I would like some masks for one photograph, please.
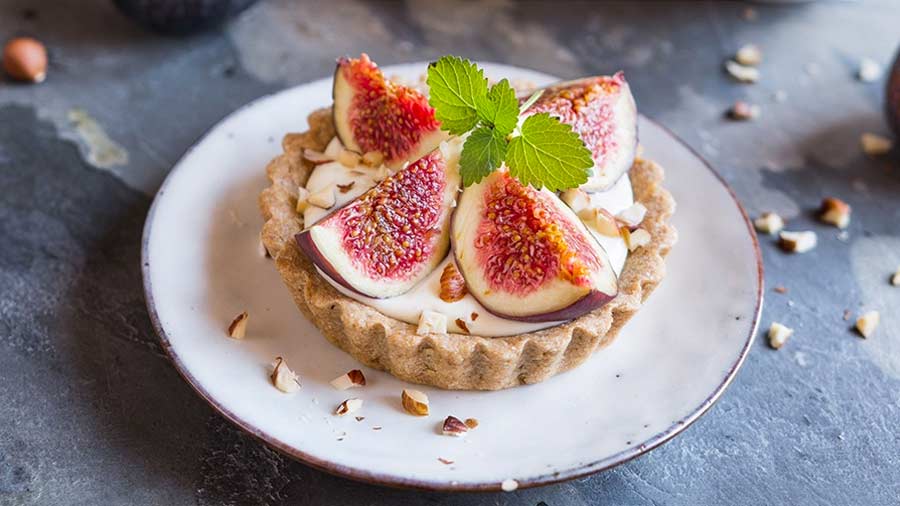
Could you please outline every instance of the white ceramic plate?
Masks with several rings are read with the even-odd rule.
[[[567,480],[616,465],[666,442],[705,412],[728,385],[749,349],[761,307],[762,281],[759,253],[753,229],[730,191],[702,159],[658,125],[642,117],[639,126],[646,155],[666,167],[666,186],[679,202],[674,221],[681,239],[667,259],[669,275],[615,341],[579,368],[541,383],[497,392],[468,392],[421,388],[430,397],[432,415],[421,419],[403,413],[398,394],[408,385],[383,372],[363,368],[370,385],[344,392],[333,389],[328,381],[359,364],[331,344],[298,311],[271,262],[258,255],[258,234],[262,224],[256,197],[268,184],[263,171],[267,162],[279,153],[282,134],[306,130],[306,114],[331,102],[330,77],[262,98],[222,120],[176,164],[157,196],[144,228],[143,259],[146,296],[154,324],[177,369],[202,397],[235,424],[281,451],[328,472],[380,484],[447,490],[490,490],[513,478],[522,487]],[[280,354],[302,377],[302,390],[290,395],[279,392],[268,382],[269,363]],[[439,423],[448,415],[477,418],[482,424],[464,440],[439,435]],[[529,79],[540,85],[557,80],[551,76],[503,65],[484,64],[488,76]],[[225,337],[225,326],[244,309],[251,313],[247,339],[238,341]],[[364,399],[363,420],[331,415],[336,405],[351,395]],[[384,68],[386,73],[415,78],[426,68],[422,63]]]

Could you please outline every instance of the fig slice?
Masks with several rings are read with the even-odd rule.
[[[547,88],[537,101],[526,111],[526,115],[545,112],[572,126],[573,130],[580,135],[586,146],[592,153],[594,162],[593,173],[587,182],[580,187],[589,192],[602,191],[612,186],[633,165],[637,147],[637,111],[634,99],[622,71],[612,76],[596,76],[560,83]]]
[[[359,197],[296,236],[298,245],[318,268],[337,283],[360,294],[375,298],[388,298],[405,293],[435,269],[446,256],[449,249],[450,215],[459,190],[458,162],[462,144],[458,138],[443,143],[435,150],[382,181]]]
[[[605,304],[617,294],[617,279],[605,251],[574,212],[552,192],[523,185],[503,171],[496,171],[481,182],[466,188],[461,196],[452,220],[451,239],[457,264],[466,282],[469,291],[488,311],[505,318],[530,322],[560,321],[575,318]]]
[[[365,53],[357,59],[345,57],[338,60],[333,83],[333,117],[337,135],[346,148],[360,153],[379,152],[384,156],[385,164],[392,168],[399,168],[405,162],[419,159],[433,150],[444,140],[448,139],[448,134],[440,130],[440,124],[435,117],[435,111],[428,103],[427,97],[416,89],[395,83],[385,78],[380,69]]]

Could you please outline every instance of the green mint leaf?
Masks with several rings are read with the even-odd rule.
[[[526,117],[521,127],[521,134],[510,141],[505,162],[511,175],[524,184],[538,188],[545,187],[552,191],[558,191],[579,186],[587,181],[593,164],[592,156],[577,133],[573,132],[570,126],[545,113],[541,113]]]
[[[544,89],[539,89],[532,94],[520,107],[519,112],[523,113],[529,109],[542,95],[544,93]]]
[[[442,129],[447,131],[454,135],[461,135],[475,127],[478,122],[477,107],[477,101],[488,93],[487,82],[482,70],[470,61],[453,56],[445,56],[430,65],[428,69],[427,82],[429,89],[429,103],[435,110],[436,117],[441,123]]]
[[[486,96],[476,98],[476,111],[480,119],[486,124],[494,128],[503,136],[509,135],[516,128],[519,113],[518,102],[515,91],[510,85],[507,79],[504,79],[493,85]]]
[[[464,187],[477,183],[500,167],[507,153],[507,144],[506,135],[502,134],[497,130],[486,127],[480,127],[471,133],[465,142],[460,157],[460,173]]]

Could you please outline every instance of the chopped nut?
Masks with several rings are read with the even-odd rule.
[[[382,153],[378,151],[370,151],[365,153],[362,157],[362,161],[364,165],[371,167],[375,167],[379,166],[383,163],[384,157]]]
[[[454,463],[454,461],[452,460],[446,459],[442,457],[438,457],[437,460],[442,463],[446,465],[450,465]]]
[[[823,199],[820,209],[819,217],[822,222],[830,224],[842,229],[846,228],[849,224],[851,213],[851,207],[842,200],[831,197]]]
[[[792,232],[788,231],[783,231],[779,233],[780,240],[779,245],[786,251],[794,253],[804,253],[814,248],[817,243],[817,237],[815,232],[809,231]]]
[[[773,212],[765,212],[754,220],[754,227],[760,232],[770,234],[775,234],[781,231],[784,227],[784,221],[779,215]]]
[[[478,420],[474,418],[467,418],[464,423],[471,430],[477,428],[479,424]]]
[[[642,204],[636,201],[634,204],[615,215],[615,218],[621,223],[631,228],[637,227],[643,220],[648,209]]]
[[[505,492],[511,492],[517,490],[519,485],[517,481],[512,479],[505,479],[501,484],[501,489]]]
[[[729,118],[740,121],[751,120],[759,117],[761,110],[759,106],[755,104],[750,104],[746,102],[737,100],[729,110],[727,114]]]
[[[245,337],[249,316],[248,312],[245,311],[235,317],[228,327],[228,335],[233,338],[238,339],[242,339]]]
[[[338,189],[341,193],[346,193],[350,191],[353,187],[355,185],[355,181],[352,181],[346,184],[338,184],[336,185]]]
[[[603,208],[586,208],[577,213],[584,223],[593,228],[602,235],[610,237],[616,237],[620,235],[619,231],[619,227],[614,216]]]
[[[744,65],[734,61],[730,60],[725,62],[725,68],[729,75],[730,75],[736,80],[743,83],[754,83],[758,81],[760,77],[760,73],[758,69]]]
[[[374,180],[379,182],[385,179],[392,174],[391,170],[383,165],[378,167],[373,175]]]
[[[467,287],[464,279],[454,263],[450,262],[445,267],[442,272],[440,279],[440,291],[439,296],[441,300],[450,303],[458,301],[464,298],[467,293]]]
[[[310,193],[306,188],[302,187],[298,187],[297,203],[296,204],[295,209],[297,213],[303,213],[309,205],[309,201]]]
[[[39,83],[45,81],[48,61],[46,48],[41,42],[33,38],[25,37],[17,37],[8,41],[4,47],[2,62],[5,72],[13,79],[35,83]]]
[[[350,413],[354,412],[358,410],[362,407],[363,403],[363,399],[353,398],[349,398],[351,399],[344,400],[335,410],[334,414],[338,416],[343,416]]]
[[[424,335],[431,333],[442,334],[447,334],[447,318],[445,314],[430,310],[425,310],[421,313],[417,330],[417,334]]]
[[[459,318],[458,317],[455,321],[456,325],[460,328],[462,332],[466,334],[470,334],[470,331],[466,323],[463,319]]]
[[[324,150],[324,154],[332,160],[337,160],[343,150],[343,145],[338,137],[333,137]]]
[[[894,286],[900,286],[900,267],[898,267],[898,268],[892,276],[891,279],[891,284]]]
[[[870,58],[864,58],[860,61],[857,76],[860,81],[865,82],[874,82],[879,80],[882,75],[882,68],[880,64]]]
[[[464,437],[469,429],[465,423],[459,419],[453,416],[447,416],[442,425],[442,434],[444,435],[458,437]]]
[[[274,386],[283,392],[288,393],[294,392],[300,388],[299,377],[287,365],[284,359],[280,356],[275,358],[274,364],[274,368],[270,376],[270,378]]]
[[[794,330],[783,325],[777,322],[773,322],[769,328],[768,335],[769,345],[774,349],[780,349],[785,343],[787,339],[793,335]]]
[[[343,149],[338,157],[338,162],[346,167],[350,168],[354,168],[360,163],[361,159],[360,155],[356,152],[345,149]]]
[[[566,189],[561,195],[561,199],[575,212],[578,213],[582,210],[590,206],[590,196],[585,192],[577,188]]]
[[[472,312],[470,316],[471,320],[473,322],[478,319],[479,315],[477,312]]]
[[[785,294],[789,291],[788,290],[786,287],[778,285],[773,288],[773,292],[774,291],[780,294]]]
[[[310,195],[307,200],[309,204],[326,209],[333,207],[335,205],[336,201],[332,185],[328,185],[327,187],[317,192]]]
[[[345,390],[351,388],[366,386],[366,380],[362,370],[354,369],[334,379],[330,383],[333,387],[339,390]]]
[[[325,163],[330,162],[335,160],[334,158],[327,155],[321,152],[311,149],[307,148],[303,150],[303,158],[312,163],[317,164]]]
[[[630,233],[630,236],[627,244],[629,251],[633,251],[650,243],[651,239],[650,233],[643,229],[639,228]]]
[[[421,391],[409,389],[403,389],[401,395],[401,400],[403,408],[410,414],[417,416],[427,416],[429,413],[429,402],[427,396]]]
[[[762,61],[762,52],[756,45],[748,44],[743,46],[736,52],[735,59],[736,62],[742,65],[749,66],[758,66]]]
[[[856,328],[862,337],[867,338],[871,336],[880,322],[880,315],[878,311],[873,310],[865,313],[856,320]]]
[[[864,153],[871,156],[877,156],[889,153],[893,148],[893,141],[887,138],[876,134],[866,132],[861,135],[860,140],[861,146]]]

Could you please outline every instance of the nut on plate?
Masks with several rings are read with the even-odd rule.
[[[243,339],[246,334],[246,330],[249,318],[248,312],[244,311],[233,319],[228,328],[228,336],[237,339]]]
[[[286,393],[290,393],[294,392],[300,388],[299,378],[294,371],[289,368],[283,358],[279,356],[275,358],[273,371],[270,376],[273,385],[281,391]]]
[[[757,231],[768,234],[776,234],[784,228],[784,222],[780,215],[773,212],[765,212],[754,220],[754,225]]]
[[[841,229],[846,228],[849,224],[852,208],[846,203],[838,198],[828,197],[822,201],[819,213],[819,217],[822,222],[833,225]]]
[[[427,395],[420,391],[411,389],[403,389],[401,393],[401,399],[402,405],[405,411],[412,415],[419,416],[427,416],[429,413],[429,401]]]
[[[420,316],[419,322],[416,333],[420,335],[424,335],[432,333],[439,334],[447,334],[447,323],[448,323],[446,315],[432,310],[423,310]]]
[[[343,401],[335,410],[334,414],[337,416],[341,416],[358,411],[362,407],[363,403],[362,399],[355,398],[351,398]]]
[[[779,243],[783,250],[793,253],[804,253],[814,248],[817,243],[817,237],[814,231],[782,231],[779,235]]]
[[[792,336],[794,332],[794,330],[777,322],[773,322],[768,331],[768,339],[770,347],[774,349],[779,349],[784,345],[788,338]]]
[[[35,83],[39,83],[45,80],[48,61],[46,49],[40,41],[29,37],[17,37],[9,40],[4,47],[2,63],[5,71],[10,77],[17,80]]]
[[[871,310],[860,316],[856,321],[856,328],[862,337],[867,338],[873,334],[880,322],[880,312],[873,310]]]
[[[346,390],[350,388],[362,387],[366,385],[366,380],[362,370],[354,369],[334,379],[330,383],[333,387],[339,390]]]
[[[464,437],[470,428],[461,420],[453,416],[447,416],[442,425],[442,434],[444,435],[456,437]]]

